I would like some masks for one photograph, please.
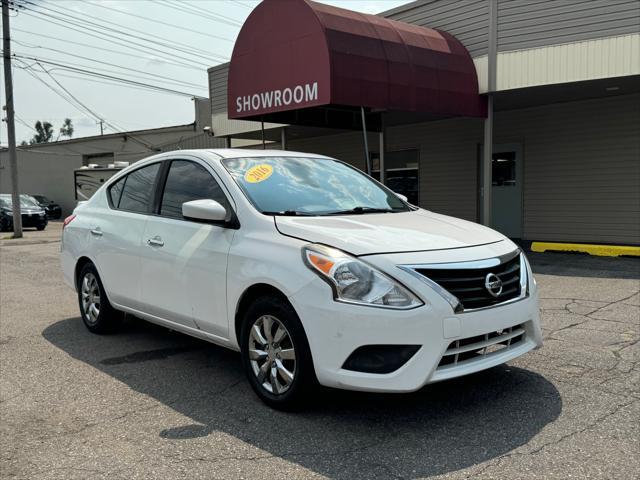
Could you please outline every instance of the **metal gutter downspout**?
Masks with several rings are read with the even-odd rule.
[[[491,226],[492,192],[492,167],[493,145],[493,94],[496,89],[497,61],[497,20],[498,0],[488,0],[489,29],[488,42],[488,77],[487,108],[487,116],[484,122],[484,130],[482,172],[482,184],[481,195],[482,203],[481,216],[482,224],[486,226]]]
[[[367,132],[365,114],[364,108],[362,105],[360,108],[361,112],[361,116],[363,136],[364,148],[365,162],[366,172],[369,176],[372,173],[371,168],[371,161],[369,153],[368,141],[367,136]]]

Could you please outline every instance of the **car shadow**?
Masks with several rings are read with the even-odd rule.
[[[502,366],[460,379],[430,385],[412,394],[372,394],[323,389],[318,393],[313,404],[304,411],[293,414],[275,411],[262,404],[253,393],[244,378],[239,354],[128,316],[120,334],[96,337],[87,331],[79,318],[70,318],[55,323],[42,331],[45,339],[71,356],[117,379],[136,391],[145,394],[191,419],[189,423],[178,425],[159,425],[157,434],[170,443],[206,436],[215,431],[224,432],[260,449],[265,455],[283,458],[325,476],[342,479],[362,479],[398,477],[409,478],[436,475],[458,470],[501,456],[526,443],[559,415],[562,409],[562,400],[555,386],[537,373],[511,366]]]

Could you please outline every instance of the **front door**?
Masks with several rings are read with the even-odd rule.
[[[182,203],[199,199],[214,199],[230,211],[230,205],[218,183],[204,165],[199,162],[179,159],[171,162],[162,194],[160,198],[158,212],[148,218],[143,237],[144,253],[141,264],[141,301],[145,311],[164,319],[202,330],[223,338],[228,338],[228,328],[226,294],[226,280],[227,258],[235,230],[222,226],[195,222],[182,217]]]
[[[518,144],[507,144],[505,145],[495,145],[493,150],[492,167],[492,201],[491,226],[509,238],[522,238],[522,147]]]

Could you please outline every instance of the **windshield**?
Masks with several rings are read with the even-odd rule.
[[[20,195],[20,204],[21,208],[31,208],[36,207],[40,208],[32,199],[24,195]],[[5,208],[12,208],[12,199],[11,195],[2,195],[0,198],[1,206]]]
[[[411,208],[390,191],[356,169],[338,160],[297,157],[258,157],[225,159],[222,163],[256,208],[263,213],[286,215],[326,215],[355,214],[409,211]]]

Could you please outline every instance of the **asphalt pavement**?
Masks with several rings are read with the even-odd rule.
[[[129,317],[120,333],[108,336],[91,335],[80,321],[75,293],[63,284],[58,262],[60,223],[53,223],[43,232],[34,232],[22,240],[0,240],[0,478],[131,479],[218,479],[317,478],[360,479],[414,478],[478,479],[581,478],[632,479],[640,472],[640,376],[638,340],[640,336],[640,261],[561,254],[531,255],[541,292],[545,347],[508,364],[461,379],[428,386],[409,395],[377,395],[323,389],[309,410],[295,414],[272,411],[256,398],[244,378],[238,354]]]

